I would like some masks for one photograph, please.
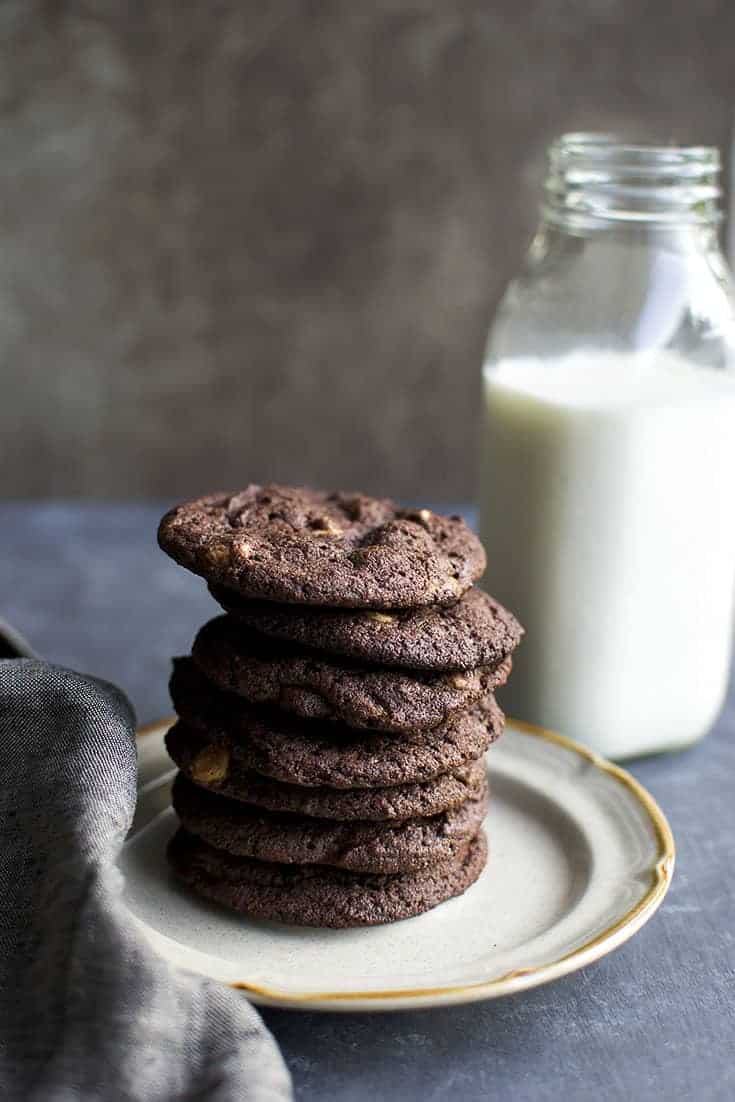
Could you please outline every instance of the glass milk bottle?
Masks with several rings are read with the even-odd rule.
[[[717,240],[719,156],[715,149],[624,145],[609,137],[579,134],[562,137],[550,149],[542,222],[521,275],[508,289],[491,330],[483,373],[485,408],[482,432],[481,527],[488,554],[487,587],[516,613],[527,631],[501,702],[511,715],[566,733],[606,755],[619,758],[685,746],[705,734],[721,708],[729,676],[735,584],[735,329],[732,286]]]

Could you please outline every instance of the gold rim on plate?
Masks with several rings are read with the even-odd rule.
[[[657,910],[667,891],[673,874],[675,859],[675,844],[669,824],[657,803],[647,790],[627,771],[564,735],[508,716],[507,724],[528,735],[554,743],[577,755],[614,779],[629,791],[647,814],[658,844],[658,855],[651,874],[651,883],[646,893],[623,917],[582,945],[553,961],[534,967],[516,969],[494,979],[458,985],[411,989],[407,988],[350,992],[319,992],[295,993],[261,985],[235,981],[227,985],[274,1004],[287,1005],[336,1002],[343,1005],[353,1002],[391,1002],[400,1005],[400,1000],[435,999],[460,1002],[501,996],[544,984],[596,961],[629,939]],[[174,716],[142,726],[137,733],[139,737],[165,731],[176,721]]]

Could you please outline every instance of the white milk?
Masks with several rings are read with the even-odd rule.
[[[512,359],[485,368],[486,416],[481,490],[482,534],[488,553],[487,587],[514,611],[528,630],[501,702],[511,715],[562,731],[611,757],[622,757],[684,745],[705,734],[721,707],[728,679],[735,585],[735,374],[696,367],[673,355],[615,354],[594,351],[552,360]]]

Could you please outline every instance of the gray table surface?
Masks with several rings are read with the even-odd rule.
[[[651,790],[670,819],[679,850],[672,888],[660,912],[636,937],[605,960],[556,983],[506,999],[453,1008],[384,1014],[324,1014],[271,1010],[264,1012],[292,1070],[299,1100],[463,1100],[510,1099],[514,1102],[589,1099],[732,1100],[735,1096],[735,885],[731,872],[735,850],[735,693],[731,690],[727,707],[715,730],[698,746],[683,753],[634,762],[631,771]],[[155,527],[161,509],[155,505],[11,504],[1,504],[0,614],[20,628],[43,655],[56,662],[112,680],[130,695],[142,724],[170,712],[166,688],[171,655],[187,651],[196,628],[215,611],[202,583],[170,562],[155,546]]]

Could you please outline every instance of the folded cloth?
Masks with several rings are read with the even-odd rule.
[[[114,864],[132,819],[136,798],[135,718],[127,700],[114,686],[32,658],[0,659],[0,1097],[7,1101],[68,1102],[79,1099],[159,1102],[193,1100],[273,1102],[291,1098],[290,1078],[275,1043],[255,1010],[238,993],[171,967],[158,958],[133,927],[120,903],[121,877]],[[17,653],[25,644],[6,632],[4,653]]]

